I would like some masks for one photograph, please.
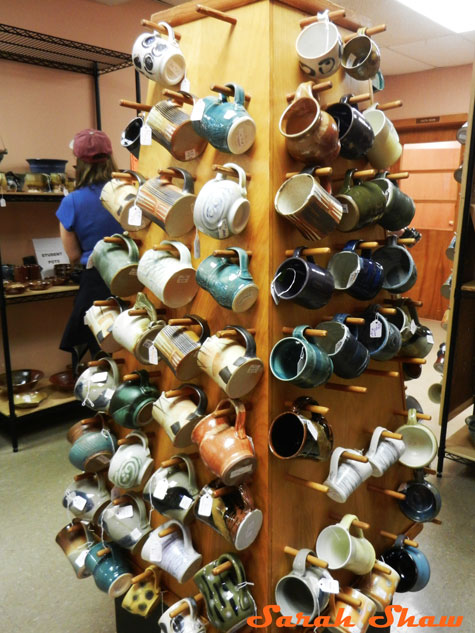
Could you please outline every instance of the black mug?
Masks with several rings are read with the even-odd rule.
[[[362,315],[365,320],[364,325],[358,327],[358,337],[362,344],[367,348],[372,359],[382,361],[390,360],[400,351],[402,342],[400,333],[398,329],[394,324],[389,322],[385,317],[378,313],[379,305],[372,305]]]
[[[319,345],[328,355],[332,359],[334,373],[339,377],[347,379],[355,378],[361,375],[368,366],[370,359],[370,355],[368,350],[357,338],[358,331],[357,327],[347,325],[345,321],[349,315],[347,314],[336,314],[332,321],[319,323],[316,328],[327,331],[327,336],[323,337],[319,340]]]
[[[336,290],[344,290],[353,297],[360,300],[366,300],[373,299],[381,290],[384,278],[384,274],[382,266],[373,260],[369,249],[362,250],[360,255],[356,254],[356,249],[361,240],[352,240],[346,243],[342,251],[333,255],[328,264],[328,269],[333,275]]]
[[[400,580],[397,587],[396,591],[400,593],[410,591],[418,591],[425,587],[429,581],[430,577],[430,566],[428,560],[421,550],[404,544],[405,535],[399,535],[394,545],[383,553],[381,557],[384,562],[397,571],[400,576]]]
[[[366,119],[359,111],[357,106],[352,106],[349,100],[354,95],[348,94],[341,97],[340,102],[328,106],[327,111],[335,120],[337,124],[339,132],[339,138],[341,146],[340,155],[345,158],[351,160],[356,160],[362,158],[372,146],[374,142],[374,133],[372,128]]]
[[[301,252],[306,248],[302,246],[295,249],[292,257],[288,258],[278,266],[271,287],[271,293],[276,303],[282,300],[292,301],[306,308],[315,309],[321,308],[330,301],[334,288],[333,276],[328,270],[317,265],[311,256],[304,257]]]
[[[121,135],[121,145],[129,151],[135,158],[139,159],[140,149],[141,146],[140,141],[141,128],[143,127],[143,117],[137,116],[130,121]]]

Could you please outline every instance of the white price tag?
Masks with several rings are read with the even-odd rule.
[[[323,592],[337,594],[340,590],[338,581],[330,578],[321,578],[319,581],[319,587]]]
[[[416,332],[417,326],[416,322],[413,320],[411,320],[410,327],[410,331],[413,335]]]
[[[168,487],[168,480],[164,478],[160,479],[155,487],[153,494],[153,497],[163,500],[165,497],[167,493]]]
[[[206,494],[200,498],[198,509],[198,513],[202,516],[211,516],[213,501],[212,497],[208,494]]]
[[[77,510],[82,511],[86,505],[87,501],[85,497],[79,496],[75,496],[72,502],[72,506]]]
[[[371,322],[370,327],[370,338],[380,338],[382,335],[382,323],[376,318],[375,320]]]
[[[319,437],[318,438],[318,433],[311,421],[308,421],[307,424],[307,428],[310,433],[315,440],[318,441]]]
[[[185,153],[185,161],[193,160],[197,155],[197,153],[195,149],[190,149],[192,150],[186,150]]]
[[[128,218],[128,224],[132,226],[140,226],[142,222],[142,209],[135,204],[129,209]]]
[[[94,267],[92,256],[92,252],[88,259],[86,265],[86,269],[90,269]]]
[[[199,259],[201,256],[201,250],[199,233],[198,229],[196,229],[195,234],[195,236],[193,244],[194,258]]]
[[[3,197],[3,195],[0,199],[0,207],[6,207],[6,201]]]
[[[129,504],[130,505],[122,506],[117,506],[115,513],[117,518],[122,519],[130,518],[133,517],[133,506]]]
[[[87,556],[88,552],[88,550],[84,550],[79,554],[75,560],[75,562],[76,566],[81,567],[83,567],[85,563],[85,560]]]
[[[92,375],[92,382],[97,383],[102,383],[106,381],[108,377],[108,373],[106,371],[102,372],[98,372]]]
[[[134,541],[138,541],[141,537],[142,535],[141,531],[137,528],[134,528],[130,534],[130,536]]]
[[[218,235],[218,239],[224,239],[228,237],[229,237],[230,233],[228,223],[224,218],[220,223],[217,228]]]
[[[158,364],[159,361],[158,356],[158,351],[156,347],[152,344],[148,349],[148,359],[150,364]]]
[[[146,123],[144,123],[140,131],[140,144],[143,145],[151,145],[152,143],[152,130],[150,126]]]
[[[114,394],[115,391],[112,389],[107,389],[104,393],[104,397],[108,400],[110,400]]]
[[[190,120],[193,121],[201,121],[204,111],[205,107],[205,103],[203,99],[199,99],[195,104],[193,108],[190,116]]]
[[[430,334],[427,334],[427,341],[429,344],[433,344],[434,343],[434,339],[432,333],[428,333]]]
[[[152,558],[154,562],[161,562],[162,558],[162,547],[160,539],[152,542],[150,549],[150,554],[151,560]]]
[[[69,195],[69,190],[64,186],[63,185],[63,189],[62,191],[64,196],[67,197],[65,196]]]
[[[179,504],[179,507],[186,510],[192,505],[193,501],[193,499],[187,496],[183,496]]]
[[[190,92],[191,85],[190,82],[186,76],[185,76],[182,81],[180,86],[180,90],[186,92]]]

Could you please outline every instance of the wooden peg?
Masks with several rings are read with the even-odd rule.
[[[401,238],[397,240],[397,243],[400,245],[412,245],[416,243],[416,239],[414,238]]]
[[[88,363],[88,367],[99,367],[101,366],[108,367],[108,365],[105,359],[98,359],[100,360],[93,361],[89,361]],[[114,358],[110,359],[112,360],[117,364],[124,364],[125,360],[121,358]]]
[[[166,35],[167,31],[165,27],[160,25],[160,26],[156,23],[150,20],[146,19],[142,19],[141,21],[141,25],[146,27],[152,30],[157,31],[161,33]],[[177,33],[179,32],[174,31],[174,35],[177,41],[178,39],[178,42],[181,38],[181,34]]]
[[[187,603],[185,602],[181,602],[181,605],[174,610],[170,612],[170,619],[174,619],[174,618],[182,613],[186,612],[189,608]],[[202,601],[203,601],[204,597],[202,593],[200,592],[193,596],[193,599],[198,603]]]
[[[191,388],[187,387],[183,388],[180,388],[172,390],[166,391],[164,395],[165,395],[166,398],[179,397],[187,395],[193,394],[194,392]]]
[[[221,93],[232,97],[233,95],[233,90],[230,88],[223,85],[217,84],[213,84],[210,88],[211,91]],[[250,95],[246,93],[245,96],[245,100],[248,104],[249,103],[251,99]]]
[[[180,531],[180,529],[177,525],[173,525],[169,527],[160,531],[158,534],[159,537],[162,538],[178,531]]]
[[[325,388],[337,391],[341,391],[345,392],[365,394],[367,391],[367,387],[352,385],[343,385],[335,383],[326,383]]]
[[[342,602],[343,602],[355,608],[359,608],[361,605],[361,600],[352,597],[340,592],[341,593],[337,593],[335,597]]]
[[[123,495],[118,497],[112,501],[113,505],[116,506],[120,505],[124,503],[129,503],[130,501],[130,497],[126,495]]]
[[[398,535],[394,533],[388,532],[384,530],[380,530],[380,535],[386,538],[396,541]],[[403,543],[409,546],[417,548],[419,545],[417,542],[410,539],[406,538]]]
[[[431,520],[431,522],[437,525],[442,525],[442,521],[440,519],[436,518],[435,518]]]
[[[180,102],[180,104],[186,103],[190,105],[194,105],[194,101],[192,97],[183,93],[168,89],[165,89],[161,92],[164,96],[172,98],[175,101]]]
[[[325,415],[329,412],[330,408],[317,405],[313,405],[309,404],[304,407],[305,410],[308,411],[321,414],[321,415]],[[284,406],[291,408],[295,405],[292,401],[284,401]]]
[[[405,171],[406,172],[397,172],[393,174],[388,174],[386,177],[391,180],[394,180],[405,179],[409,178],[409,172]]]
[[[111,549],[109,547],[105,547],[97,552],[96,554],[98,557],[102,557],[110,553],[111,553]]]
[[[188,318],[176,318],[174,319],[169,319],[168,321],[168,325],[173,326],[187,326],[200,325],[193,320],[194,319]]]
[[[436,470],[427,467],[423,467],[424,473],[432,475],[436,475],[437,474]]]
[[[212,575],[217,576],[224,572],[232,569],[232,563],[229,561],[226,562],[221,564],[216,567],[212,570]]]
[[[184,464],[183,460],[177,457],[173,458],[171,458],[167,460],[165,460],[160,463],[160,467],[163,468],[167,468],[171,466]],[[195,459],[199,457],[199,453],[194,452],[196,453],[187,453],[186,455],[188,458]]]
[[[305,336],[326,337],[328,333],[326,330],[320,330],[312,328],[307,328],[304,333]],[[292,334],[294,330],[294,328],[286,326],[282,326],[282,332],[285,334]]]
[[[360,454],[355,454],[351,452],[347,451],[344,451],[341,456],[342,459],[345,459],[362,463],[366,463],[368,462],[368,458],[367,457]]]
[[[396,100],[382,104],[378,104],[375,109],[378,109],[382,111],[398,108],[403,106],[403,104],[402,100]]]
[[[328,562],[320,559],[310,554],[306,557],[306,562],[310,563],[315,566],[325,569],[329,568],[328,567]],[[284,552],[294,556],[298,554],[298,550],[292,547],[286,545],[284,548]]]
[[[310,255],[327,254],[331,253],[332,249],[329,247],[321,247],[319,248],[312,248],[302,249],[304,250],[300,253],[305,256]],[[292,249],[287,249],[289,250],[285,250],[285,257],[289,257],[293,256],[294,250]]]
[[[235,414],[235,410],[232,406],[228,408],[224,409],[217,409],[211,413],[213,416],[218,417],[230,416]],[[252,403],[246,401],[245,406],[246,411],[251,411],[252,409]]]
[[[119,101],[119,105],[123,107],[129,108],[141,111],[149,112],[151,111],[153,106],[146,104],[140,103],[133,101],[122,99]]]
[[[235,330],[231,329],[224,329],[226,330],[221,330],[215,333],[218,338],[226,338],[240,336],[239,332]],[[254,336],[256,333],[256,329],[254,328],[246,328],[249,333]]]
[[[333,88],[333,83],[329,80],[319,83],[314,83],[312,87],[312,92],[315,97],[321,92]],[[286,95],[286,99],[289,104],[295,97],[295,92]]]
[[[354,171],[353,178],[358,178],[373,177],[377,174],[377,170],[375,169],[366,169],[362,170]]]
[[[135,182],[135,179],[132,174],[124,172],[117,171],[113,171],[111,175],[112,178],[117,179],[130,180],[134,180]]]
[[[348,100],[350,104],[356,104],[365,101],[369,100],[371,97],[370,93],[360,93],[362,94],[355,95],[349,98],[349,100]]]
[[[385,245],[385,240],[376,240],[370,241],[362,242],[356,246],[357,249],[361,249],[376,248],[381,245]],[[415,238],[405,238],[403,239],[398,239],[396,243],[401,244],[415,243]],[[344,245],[337,245],[334,247],[340,250],[344,248]]]
[[[406,364],[411,364],[422,365],[426,364],[427,360],[423,358],[407,357],[396,356],[391,360],[396,360]]]
[[[356,519],[352,521],[352,525],[356,527],[360,528],[364,530],[368,530],[371,527],[369,523],[358,520],[360,519]],[[343,518],[342,516],[337,514],[338,513],[330,513],[329,515],[332,520],[339,521]]]
[[[217,164],[213,164],[212,166],[212,170],[218,172],[235,176],[236,177],[237,175],[235,170],[234,169]],[[249,181],[252,179],[252,175],[250,173],[246,172],[246,180]]]
[[[102,420],[101,417],[97,416],[93,417],[81,420],[81,424],[85,426],[87,425],[102,424]]]
[[[214,250],[212,254],[215,257],[238,257],[238,254],[234,251],[232,250],[223,249],[219,250]],[[252,251],[246,251],[248,257],[252,257]]]
[[[416,417],[417,415],[417,419],[429,421],[433,418],[430,415],[422,413],[417,412]],[[395,410],[393,413],[400,416],[407,417],[408,415],[408,411],[406,410]]]
[[[390,568],[388,568],[383,565],[377,561],[376,561],[373,567],[373,569],[374,569],[382,573],[389,575],[392,573]]]
[[[140,309],[132,309],[128,311],[129,316],[148,316],[148,313],[146,309],[142,308]]]
[[[118,440],[118,446],[133,444],[140,442],[140,438],[136,436],[125,436],[127,437]]]
[[[364,318],[356,317],[350,317],[352,316],[345,318],[345,323],[353,324],[358,325],[363,325],[365,324],[365,320]],[[332,321],[334,317],[332,316],[325,316],[320,318],[323,321]]]
[[[381,433],[381,437],[383,437],[389,439],[394,439],[399,440],[403,439],[403,438],[402,434],[398,433],[391,432],[386,430]]]
[[[138,381],[141,377],[137,374],[125,374],[122,379],[123,382],[132,381]],[[147,372],[149,378],[153,378],[160,377],[161,375],[161,371],[157,370],[153,371]]]
[[[171,168],[162,168],[164,169],[159,169],[157,173],[161,176],[167,176],[173,178],[184,179],[183,175],[178,172],[176,172]],[[194,182],[195,180],[196,182],[196,176],[190,175]]]
[[[317,167],[312,173],[313,175],[318,176],[331,176],[333,173],[333,168],[331,167]],[[289,172],[285,174],[285,178],[288,179],[292,177],[293,176],[298,175],[301,173],[299,172]]]
[[[158,245],[153,245],[152,248],[155,251],[168,251],[172,254],[174,255],[179,253],[176,247],[172,245],[162,244]]]
[[[86,479],[93,478],[95,474],[96,473],[90,472],[84,472],[74,476],[74,481],[78,482],[79,481]]]
[[[109,300],[97,300],[93,302],[93,305],[97,307],[117,307],[117,302],[112,299],[107,299]],[[123,301],[124,304],[130,305],[130,303],[128,302]]]
[[[366,369],[364,373],[368,375],[373,375],[381,377],[387,377],[398,378],[399,376],[399,372],[397,371],[389,371],[373,369]]]
[[[146,569],[144,572],[132,578],[132,581],[131,579],[132,584],[136,584],[144,580],[153,575],[153,571],[150,569]]]
[[[323,493],[327,493],[329,491],[329,487],[325,485],[320,484],[316,482],[310,481],[290,474],[286,474],[286,479],[293,482],[303,486]]]
[[[198,4],[194,7],[198,13],[226,22],[234,26],[237,22],[237,19],[233,17],[227,15],[224,12],[217,10]]]
[[[376,26],[366,28],[364,34],[368,36],[374,35],[382,32],[386,31],[386,27],[387,28],[385,24],[380,24],[382,25],[374,25]],[[356,33],[352,34],[343,38],[343,42],[346,43],[352,39],[358,34]]]
[[[397,313],[397,311],[395,308],[391,308],[381,307],[379,309],[378,307],[378,312],[384,315],[393,315]]]
[[[214,490],[212,494],[212,497],[217,498],[231,493],[235,491],[236,489],[235,487],[231,486],[226,486]]]
[[[328,17],[331,21],[332,20],[339,18],[345,17],[346,13],[347,12],[343,9],[337,10],[329,12]],[[313,23],[318,21],[318,16],[314,16],[303,19],[299,22],[300,28],[304,28],[309,25]]]
[[[125,244],[124,240],[118,237],[108,236],[103,238],[103,241],[107,243],[111,243],[125,246]],[[138,245],[136,246],[141,246],[142,244],[142,240],[135,238],[129,238],[131,239]]]
[[[405,500],[406,496],[405,494],[390,489],[386,489],[375,486],[371,484],[368,484],[367,487],[368,490],[380,493],[398,500]]]

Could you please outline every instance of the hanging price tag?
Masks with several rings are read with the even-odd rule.
[[[161,541],[159,540],[154,540],[151,545],[150,550],[150,556],[153,560],[154,561],[159,563],[162,559],[162,548]]]
[[[167,493],[168,487],[168,480],[164,478],[158,481],[156,485],[153,493],[153,497],[163,500],[165,497]]]
[[[142,535],[141,531],[137,528],[135,528],[131,531],[130,536],[134,541],[138,541],[140,539]]]
[[[112,389],[107,389],[104,393],[104,397],[108,400],[110,400],[114,394],[114,390]]]
[[[429,344],[433,344],[434,343],[434,339],[432,333],[428,333],[430,334],[427,334],[427,341]]]
[[[180,91],[189,92],[190,92],[191,85],[190,82],[186,76],[186,74],[182,81],[180,87]]]
[[[199,233],[198,229],[196,229],[193,244],[193,251],[194,258],[200,259],[201,255],[201,251]]]
[[[81,496],[75,496],[72,502],[72,506],[77,510],[82,511],[86,505],[87,501],[87,499]]]
[[[212,497],[208,494],[204,494],[206,495],[202,496],[199,503],[198,512],[201,516],[211,516],[213,501]]]
[[[205,102],[203,99],[199,99],[193,107],[190,117],[191,122],[192,121],[201,121],[204,112],[205,106]]]
[[[339,593],[340,590],[338,581],[333,579],[327,578],[321,578],[319,581],[319,588],[323,591],[327,593],[332,593],[334,594]]]
[[[413,320],[411,320],[410,327],[410,331],[413,335],[416,332],[417,326],[416,322]]]
[[[318,436],[318,433],[311,421],[309,420],[306,425],[308,430],[312,436],[317,442],[319,438]]]
[[[382,323],[376,318],[375,320],[371,322],[370,327],[370,338],[380,338],[382,335]]]
[[[121,506],[117,506],[115,513],[116,517],[120,519],[124,519],[133,517],[133,506],[129,504],[130,505]]]
[[[129,209],[128,218],[128,224],[132,226],[140,226],[142,222],[142,209],[135,204]]]
[[[140,144],[143,145],[151,145],[152,143],[152,130],[150,126],[146,123],[144,123],[140,131]]]
[[[148,355],[149,363],[157,365],[159,361],[157,348],[152,344],[148,349]]]
[[[192,505],[193,501],[193,499],[187,496],[183,496],[181,500],[180,499],[179,507],[186,510]]]
[[[79,554],[75,560],[75,565],[78,567],[83,567],[85,563],[85,560],[87,556],[88,552],[88,550],[84,550]]]
[[[6,201],[3,196],[0,199],[0,207],[6,207]]]
[[[92,375],[92,382],[97,383],[102,383],[106,381],[108,377],[108,373],[106,371],[102,372],[98,372]]]

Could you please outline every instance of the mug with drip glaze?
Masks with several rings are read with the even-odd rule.
[[[120,178],[113,178],[103,186],[101,193],[100,198],[103,205],[120,224],[124,231],[133,232],[144,229],[150,224],[150,220],[146,217],[142,217],[138,225],[129,222],[129,215],[136,202],[138,190],[136,186],[128,181]],[[124,172],[132,175],[136,180],[140,187],[146,182],[144,177],[140,174],[130,170]]]
[[[103,240],[99,240],[94,247],[91,257],[92,264],[98,271],[105,283],[110,289],[112,294],[121,297],[126,297],[136,293],[143,289],[143,284],[137,279],[137,268],[139,260],[139,251],[136,243],[131,237],[125,234],[114,234],[112,237],[121,239],[121,243],[110,243]]]
[[[333,451],[330,462],[330,470],[324,485],[329,486],[328,496],[333,500],[339,503],[345,503],[354,490],[372,475],[372,467],[369,462],[365,463],[352,460],[340,461],[343,453],[347,451],[356,455],[361,456],[361,452],[351,449],[347,449],[340,447],[336,447]]]
[[[95,474],[95,475],[83,478],[70,484],[64,493],[62,502],[63,506],[77,518],[81,520],[96,523],[103,510],[110,502],[110,495],[105,484],[104,474],[100,473]]]
[[[340,102],[332,104],[326,110],[335,120],[337,124],[339,132],[339,138],[341,146],[340,155],[344,158],[351,160],[357,160],[363,158],[374,142],[374,134],[370,125],[359,111],[357,105],[351,105],[350,98],[354,95],[348,94],[341,97]]]
[[[382,287],[384,277],[382,265],[374,261],[371,255],[371,250],[367,249],[363,249],[360,255],[355,251],[362,240],[352,240],[346,243],[342,251],[333,255],[328,264],[328,269],[333,276],[335,285],[335,290],[343,290],[355,298],[361,300],[368,300],[373,298],[378,294]]]
[[[148,372],[145,370],[136,370],[131,373],[139,375],[139,380],[129,380],[120,384],[114,393],[110,403],[109,413],[114,419],[116,423],[124,427],[134,429],[147,425],[152,419],[152,411],[153,403],[159,395],[159,391],[154,385],[149,382]]]
[[[376,610],[376,606],[372,599],[367,596],[356,588],[347,586],[348,587],[340,587],[340,593],[354,601],[359,606],[353,606],[344,601],[334,594],[330,594],[330,607],[328,613],[330,620],[330,625],[324,630],[329,633],[366,633],[370,624],[371,619],[375,614]]]
[[[79,520],[75,518],[72,522],[65,526],[56,536],[55,541],[61,548],[71,564],[78,578],[86,578],[92,574],[85,568],[85,559],[90,548],[94,543],[93,536],[89,531],[86,525]]]
[[[397,571],[382,561],[378,561],[379,567],[383,567],[385,571],[373,568],[369,573],[361,578],[357,585],[358,590],[371,599],[375,603],[377,612],[383,612],[385,608],[391,604],[399,582],[400,577]]]
[[[84,322],[88,325],[98,344],[105,353],[112,354],[122,348],[120,343],[115,340],[112,333],[115,320],[123,311],[128,306],[118,297],[112,296],[107,299],[116,305],[97,306],[93,305],[86,311],[84,318]]]
[[[115,435],[106,428],[102,428],[95,425],[88,424],[82,427],[85,431],[73,441],[69,454],[69,460],[77,469],[87,472],[96,472],[103,469],[109,465],[110,461],[116,450],[117,446],[117,439]]]
[[[146,535],[152,530],[149,521],[147,510],[144,501],[138,496],[128,492],[118,506],[111,503],[106,507],[101,516],[100,523],[112,541],[121,547],[134,553],[138,553],[141,544]],[[131,512],[124,512],[126,505]]]
[[[387,469],[398,461],[404,451],[405,447],[403,440],[399,439],[389,438],[382,437],[382,433],[387,430],[383,426],[379,426],[374,429],[369,447],[366,453],[368,460],[372,467],[372,474],[375,478],[383,476]]]
[[[353,180],[353,175],[357,169],[350,169],[346,172],[344,181],[342,186],[336,197],[342,205],[346,205],[347,212],[344,213],[341,221],[337,228],[343,232],[349,232],[357,230],[382,218],[384,213],[386,201],[385,195],[379,186],[370,181]]]
[[[107,543],[110,552],[99,557],[98,553],[104,548],[104,544],[101,542],[96,544],[89,550],[85,560],[85,568],[93,575],[96,586],[111,597],[116,598],[127,592],[131,585],[133,575],[132,570],[128,562],[125,558],[120,547],[112,543]]]
[[[136,204],[142,211],[144,216],[159,226],[172,238],[179,237],[187,233],[194,227],[193,218],[193,210],[196,198],[194,194],[194,183],[193,178],[189,172],[181,168],[171,167],[169,169],[174,174],[160,174],[158,178],[149,179],[141,185],[137,193]],[[183,180],[183,185],[181,189],[171,182],[177,178]]]
[[[341,64],[347,74],[359,81],[363,81],[373,78],[379,70],[381,58],[380,50],[376,43],[370,37],[366,35],[366,27],[358,28],[357,34],[352,37],[343,47]]]
[[[165,431],[175,447],[182,448],[191,445],[191,434],[194,427],[197,423],[206,413],[208,401],[206,395],[202,389],[196,385],[190,383],[186,383],[181,385],[179,389],[183,391],[183,395],[172,396],[167,397],[165,390],[154,403],[152,413],[154,419]]]
[[[150,80],[155,81],[165,86],[174,86],[182,81],[186,73],[185,59],[177,41],[175,37],[173,28],[167,23],[162,21],[157,24],[163,27],[167,30],[168,40],[156,30],[152,33],[142,33],[136,40],[133,46],[132,55],[132,60],[135,68]]]
[[[401,335],[399,329],[392,323],[387,320],[383,315],[378,312],[379,305],[370,305],[362,315],[365,320],[364,325],[358,326],[358,337],[362,344],[368,349],[370,356],[373,360],[384,361],[390,360],[400,351],[402,343]]]
[[[370,355],[367,349],[358,339],[358,328],[345,323],[346,319],[351,315],[338,313],[334,316],[332,321],[327,322],[323,322],[317,325],[317,329],[326,330],[327,336],[321,338],[319,342],[320,347],[327,353],[333,364],[333,370],[335,374],[343,378],[349,379],[358,377],[363,373],[368,366],[370,359]]]

